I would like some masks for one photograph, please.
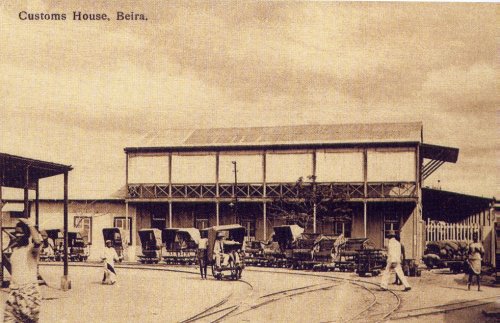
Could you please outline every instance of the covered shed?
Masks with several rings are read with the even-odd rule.
[[[65,290],[69,289],[71,285],[68,276],[68,177],[68,173],[72,170],[71,166],[59,164],[12,155],[4,153],[0,153],[0,233],[3,233],[2,221],[3,217],[1,212],[4,206],[4,201],[2,198],[2,188],[5,187],[24,190],[24,207],[22,208],[23,216],[28,219],[30,210],[29,203],[29,190],[35,190],[35,225],[38,229],[39,219],[39,180],[45,178],[60,175],[64,175],[64,206],[63,210],[64,224],[64,268],[63,277],[61,281],[62,289]],[[4,255],[4,248],[2,238],[3,234],[0,234],[0,245],[2,265],[0,267],[0,281],[3,286],[4,280],[4,269],[7,261]],[[5,205],[9,208],[8,204]]]

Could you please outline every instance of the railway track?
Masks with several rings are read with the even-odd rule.
[[[325,321],[321,323],[344,322],[380,322],[394,319],[396,320],[442,313],[484,305],[499,301],[500,297],[487,297],[479,299],[410,309],[401,309],[401,299],[396,291],[381,291],[377,283],[360,279],[346,278],[311,272],[271,271],[247,267],[246,271],[253,272],[261,272],[269,274],[316,277],[327,279],[331,283],[320,283],[274,292],[260,296],[252,302],[248,301],[254,289],[253,285],[245,280],[234,281],[246,285],[251,289],[249,293],[238,295],[230,294],[217,303],[182,321],[179,323],[206,322],[221,322],[252,311],[256,311],[260,308],[280,301],[287,298],[291,298],[306,294],[329,290],[344,282],[362,290],[370,295],[370,300],[367,305],[349,317],[339,320]],[[161,264],[149,265],[128,263],[130,264],[117,264],[116,268],[165,271],[199,275],[195,267],[185,267],[173,268]],[[79,266],[102,267],[100,263],[78,263],[71,266]],[[56,263],[41,263],[41,265],[55,266],[62,265]]]

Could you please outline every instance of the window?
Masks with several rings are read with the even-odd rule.
[[[91,217],[87,217],[75,216],[74,219],[74,228],[79,230],[81,232],[82,236],[83,237],[87,237],[88,244],[92,244],[92,219]]]
[[[255,238],[256,227],[256,223],[255,219],[244,219],[241,221],[241,225],[246,228],[246,237],[249,238]]]
[[[127,231],[129,232],[129,236],[127,237],[128,245],[132,245],[132,235],[132,218],[128,217],[128,227],[127,229],[127,224],[126,217],[115,217],[113,226],[121,229],[125,231],[126,233]]]
[[[349,238],[351,237],[351,228],[352,224],[351,222],[341,221],[334,221],[332,224],[332,230],[335,235],[339,235],[343,233],[344,237]]]
[[[195,222],[195,228],[199,229],[200,230],[204,229],[209,227],[209,220],[207,219],[196,219]]]

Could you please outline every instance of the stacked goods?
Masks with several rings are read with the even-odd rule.
[[[424,255],[423,259],[425,264],[430,268],[436,267],[446,267],[446,262],[453,261],[463,261],[467,258],[468,250],[468,245],[466,241],[452,240],[439,240],[441,241],[428,242]]]

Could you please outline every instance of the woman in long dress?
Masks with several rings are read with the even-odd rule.
[[[474,231],[473,236],[473,243],[470,244],[468,248],[468,260],[467,260],[469,269],[468,288],[469,291],[472,283],[473,276],[476,276],[478,285],[478,291],[480,291],[480,280],[482,257],[484,254],[484,248],[481,242],[478,242],[478,233]]]

